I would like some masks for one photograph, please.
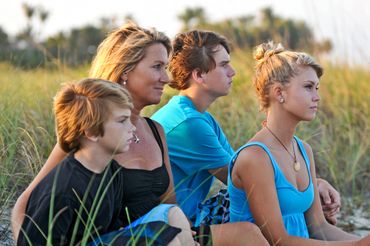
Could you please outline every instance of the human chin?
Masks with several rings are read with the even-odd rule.
[[[315,119],[316,117],[316,112],[312,112],[314,113],[307,114],[303,119],[305,121],[311,121]]]
[[[163,93],[157,93],[155,96],[154,94],[151,101],[150,99],[150,104],[156,104],[160,103],[161,99]]]
[[[130,146],[130,142],[125,142],[127,143],[121,143],[121,145],[117,148],[116,153],[116,154],[120,154],[124,152],[127,152],[129,150]]]

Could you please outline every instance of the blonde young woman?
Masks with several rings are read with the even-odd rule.
[[[258,45],[254,56],[257,61],[254,82],[261,108],[266,114],[266,119],[261,130],[245,145],[236,152],[229,167],[228,188],[230,195],[230,218],[231,222],[248,221],[257,224],[271,245],[370,245],[370,235],[362,239],[347,233],[327,222],[324,217],[321,207],[317,184],[315,165],[311,147],[294,135],[296,127],[300,121],[310,121],[315,118],[318,108],[320,99],[318,91],[323,69],[307,54],[285,50],[280,44],[276,45],[271,42]],[[324,241],[345,241],[343,242],[322,242]]]
[[[132,97],[133,107],[131,115],[131,121],[136,128],[135,139],[126,153],[116,155],[114,159],[124,168],[125,177],[122,186],[124,194],[123,206],[127,207],[130,221],[125,213],[120,215],[125,225],[141,217],[157,207],[162,203],[177,203],[173,189],[172,173],[169,162],[166,143],[162,127],[158,124],[140,115],[141,110],[146,106],[159,103],[162,95],[164,86],[169,80],[166,70],[168,55],[171,50],[170,42],[167,36],[154,30],[148,30],[132,24],[128,24],[110,33],[100,45],[90,71],[89,77],[103,79],[118,83],[129,91]],[[12,224],[15,240],[17,237],[23,220],[27,202],[33,189],[67,154],[57,143],[42,169],[29,186],[18,199],[12,214]],[[165,206],[148,215],[158,218],[158,216],[171,225],[182,229],[182,232],[172,241],[176,245],[190,245],[194,243],[188,221],[180,209],[175,206]]]

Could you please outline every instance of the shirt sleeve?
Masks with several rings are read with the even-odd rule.
[[[222,130],[214,119],[210,116],[209,118],[203,118],[199,117],[195,118],[190,118],[184,121],[171,131],[167,136],[171,163],[180,167],[185,173],[190,174],[203,170],[213,169],[222,167],[228,164],[234,152]]]

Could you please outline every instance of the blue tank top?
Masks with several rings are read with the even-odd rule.
[[[228,183],[228,191],[230,195],[230,222],[247,221],[254,223],[256,223],[252,215],[244,190],[235,187],[231,179],[231,171],[240,151],[250,146],[259,146],[266,152],[270,159],[274,171],[274,175],[276,190],[282,216],[286,231],[289,235],[309,238],[309,235],[305,219],[304,214],[312,205],[314,198],[314,191],[310,169],[310,162],[302,142],[295,136],[300,151],[305,161],[309,177],[309,183],[307,188],[303,191],[297,190],[285,177],[279,166],[267,146],[259,142],[251,142],[243,146],[235,153],[229,166]]]

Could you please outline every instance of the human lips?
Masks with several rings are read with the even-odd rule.
[[[135,138],[133,134],[132,136],[126,141],[130,144],[135,141]]]
[[[155,87],[154,89],[161,92],[162,93],[163,93],[164,87]]]
[[[318,106],[312,106],[309,108],[315,111],[316,111],[318,110]]]

